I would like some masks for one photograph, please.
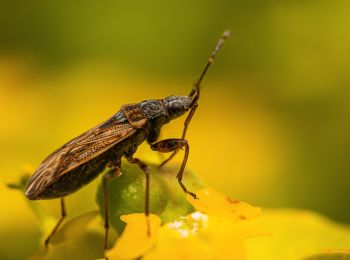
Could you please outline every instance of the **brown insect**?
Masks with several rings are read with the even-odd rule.
[[[149,168],[142,160],[132,157],[139,145],[146,140],[150,145],[151,149],[163,153],[173,152],[169,158],[159,165],[161,167],[172,159],[179,149],[184,148],[185,154],[177,178],[180,185],[185,192],[196,198],[195,194],[188,190],[182,181],[183,174],[189,153],[189,145],[185,138],[188,126],[197,108],[200,91],[200,84],[207,71],[224,42],[229,36],[229,32],[225,31],[219,40],[202,73],[188,96],[171,96],[158,100],[146,100],[139,103],[125,105],[114,115],[106,121],[70,141],[55,151],[42,162],[27,184],[25,196],[32,200],[61,198],[61,217],[52,232],[45,241],[45,246],[49,244],[50,239],[59,227],[66,215],[64,197],[76,191],[94,179],[108,166],[109,170],[103,177],[104,200],[105,234],[104,247],[107,249],[109,223],[108,216],[109,201],[108,194],[108,181],[120,175],[122,157],[126,158],[128,162],[138,165],[146,174],[145,216],[149,216]],[[182,137],[157,141],[162,126],[174,119],[190,111],[184,123]]]

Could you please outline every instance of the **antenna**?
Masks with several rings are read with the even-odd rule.
[[[199,99],[200,89],[200,85],[210,66],[213,62],[217,54],[220,50],[223,44],[230,35],[230,31],[226,30],[222,35],[218,41],[216,46],[210,57],[207,62],[207,63],[202,72],[196,83],[195,83],[193,88],[189,95],[190,96],[192,97],[193,95],[193,100],[192,104],[193,104]]]
[[[196,83],[195,83],[191,92],[188,96],[192,97],[192,101],[190,105],[190,111],[184,123],[184,127],[181,140],[182,139],[184,140],[187,130],[189,124],[198,106],[197,102],[199,98],[200,90],[200,85],[202,80],[206,74],[210,66],[213,62],[215,57],[221,48],[226,39],[230,36],[230,32],[229,31],[225,31],[222,35],[217,44],[209,59],[208,60],[206,65],[199,78]],[[165,160],[158,166],[162,167],[174,157],[178,151],[179,150],[176,150]],[[187,162],[185,161],[184,160],[183,165]]]

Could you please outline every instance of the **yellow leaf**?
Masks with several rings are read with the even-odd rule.
[[[55,234],[50,241],[50,244],[55,245],[63,242],[67,240],[67,239],[72,240],[74,240],[83,235],[87,228],[87,227],[92,221],[94,219],[98,216],[98,211],[92,211],[90,212],[84,213],[77,217],[72,219],[64,224]]]
[[[330,249],[328,250],[324,250],[324,252],[322,253],[316,254],[312,256],[302,259],[305,260],[343,260],[350,259],[350,249]]]
[[[339,248],[350,249],[350,227],[343,224],[337,223],[317,213],[303,210],[287,209],[265,209],[263,215],[256,220],[260,225],[268,227],[272,231],[272,236],[268,237],[264,237],[257,239],[251,239],[247,240],[247,255],[249,260],[281,259],[288,260],[303,259],[308,256],[312,256],[318,253],[323,253],[325,249]],[[333,258],[327,258],[322,254],[322,258],[317,259],[335,259]],[[347,251],[343,250],[343,253]]]

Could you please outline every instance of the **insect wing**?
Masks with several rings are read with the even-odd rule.
[[[56,180],[59,177],[65,173],[94,158],[134,133],[137,130],[128,123],[124,122],[111,123],[107,122],[96,127],[75,138],[55,151],[44,160],[28,182],[26,190],[26,195],[29,197],[34,197]]]

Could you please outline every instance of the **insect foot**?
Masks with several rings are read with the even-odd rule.
[[[193,198],[198,200],[199,199],[195,193],[188,191],[186,192],[193,197]]]
[[[181,180],[178,176],[178,182],[185,193],[188,194],[193,197],[193,198],[198,200],[199,199],[196,194],[187,190],[186,186],[182,183],[182,178]]]

